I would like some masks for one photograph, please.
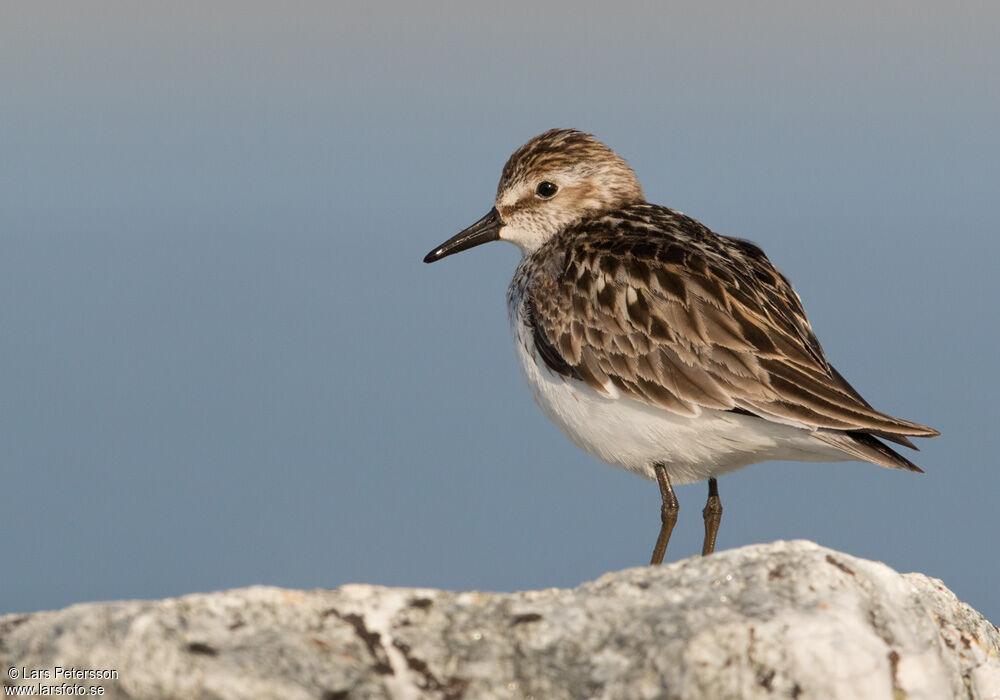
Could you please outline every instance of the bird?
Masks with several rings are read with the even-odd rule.
[[[650,563],[661,565],[680,509],[673,485],[708,480],[702,555],[714,552],[722,513],[717,477],[768,459],[820,462],[857,461],[914,472],[923,471],[883,441],[917,449],[910,437],[938,437],[938,430],[877,411],[830,364],[788,279],[754,242],[719,234],[679,211],[647,202],[636,174],[624,158],[590,134],[574,129],[551,129],[531,139],[512,154],[502,169],[493,208],[483,217],[426,254],[426,264],[491,241],[507,241],[520,248],[521,258],[507,292],[508,316],[522,373],[542,411],[579,447],[604,462],[658,483],[661,500],[659,530]]]

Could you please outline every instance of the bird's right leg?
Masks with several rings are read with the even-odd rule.
[[[676,522],[679,509],[679,504],[672,487],[664,465],[658,462],[653,467],[660,490],[662,502],[661,511],[661,526],[659,534],[651,559],[651,565],[657,565],[661,564],[673,529]]]
[[[717,479],[713,477],[709,479],[709,493],[706,505],[703,511],[703,516],[705,523],[705,537],[703,545],[702,555],[705,556],[714,552],[715,544],[723,510],[718,491]]]

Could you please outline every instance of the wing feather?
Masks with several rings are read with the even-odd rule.
[[[611,385],[624,394],[681,415],[696,415],[703,409],[740,410],[771,420],[811,428],[872,433],[907,444],[906,436],[934,436],[933,429],[875,411],[829,364],[790,283],[753,243],[716,235],[693,220],[665,208],[642,204],[625,227],[618,211],[615,219],[581,224],[546,243],[565,251],[561,264],[537,270],[528,284],[533,330],[543,358],[556,372],[575,377],[606,393]]]

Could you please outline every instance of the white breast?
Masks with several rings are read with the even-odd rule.
[[[847,458],[844,454],[812,438],[806,430],[727,411],[704,409],[695,417],[681,416],[620,394],[612,385],[606,395],[579,381],[553,372],[537,354],[516,277],[508,298],[510,320],[521,369],[537,403],[551,420],[559,426],[576,445],[611,465],[655,481],[652,464],[664,463],[673,484],[691,483],[737,470],[750,464],[768,460],[841,461]]]

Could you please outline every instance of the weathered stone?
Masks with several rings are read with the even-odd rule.
[[[882,564],[855,558],[802,540],[746,547],[666,565],[614,572],[575,589],[499,594],[349,585],[336,590],[296,591],[259,587],[163,600],[81,604],[57,611],[0,617],[0,665],[8,685],[37,682],[10,678],[7,668],[29,673],[63,668],[118,671],[117,680],[42,680],[42,684],[104,686],[108,698],[265,698],[331,700],[338,698],[772,698],[1000,698],[1000,631],[934,579],[918,574],[901,575]]]

